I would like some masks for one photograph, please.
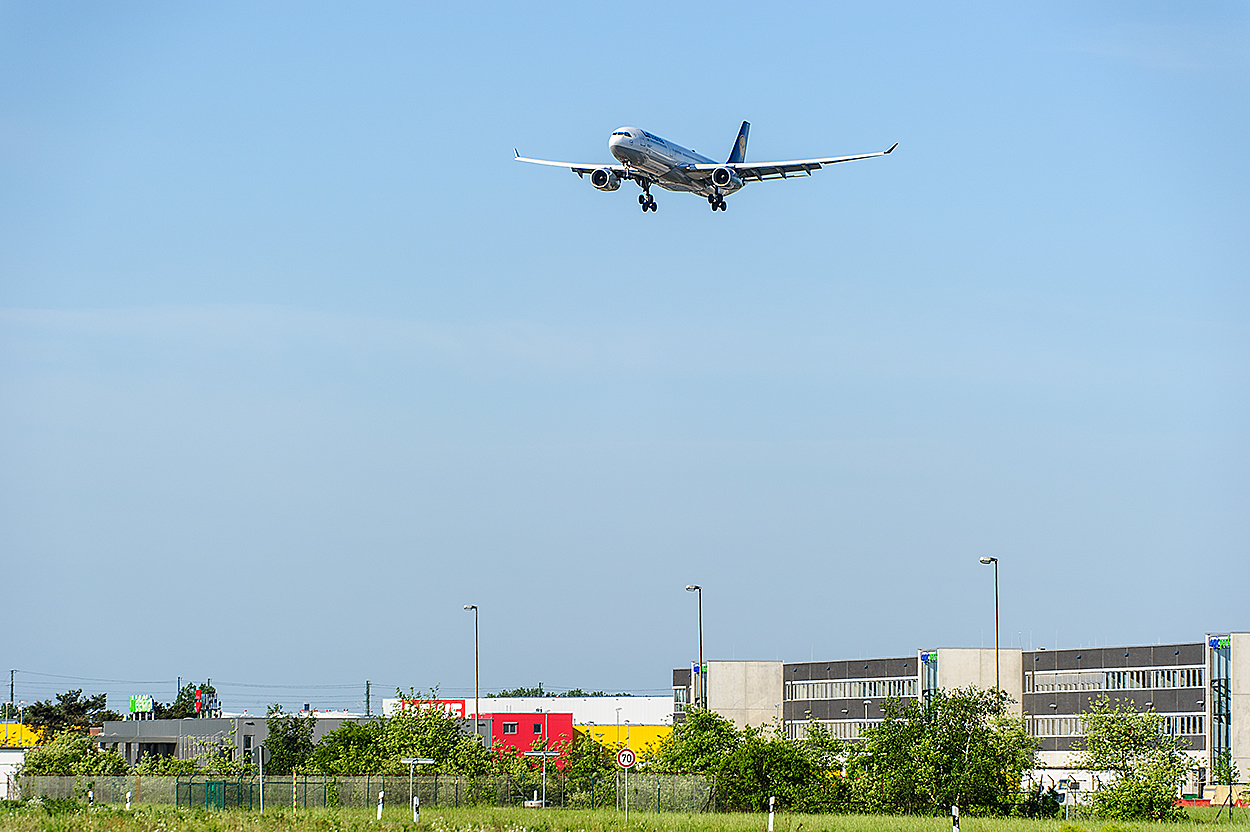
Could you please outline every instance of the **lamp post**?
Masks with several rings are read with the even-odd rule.
[[[704,673],[701,604],[701,586],[692,584],[685,587],[686,591],[697,593],[698,601],[698,633],[699,651],[698,664],[699,688],[695,703],[696,707],[706,708],[706,701]]]
[[[995,557],[981,557],[979,562],[986,565],[993,564],[994,568],[994,589],[995,611],[995,653],[996,675],[996,689],[1001,691],[1001,685],[999,659],[999,611],[998,588],[998,559]]]
[[[469,604],[463,606],[466,611],[472,610],[474,614],[474,655],[475,685],[474,730],[475,736],[480,744],[479,727],[480,712],[479,707],[479,663],[478,640],[478,606]]]
[[[616,714],[616,744],[618,751],[621,747],[620,742],[620,715],[621,707],[615,708]]]

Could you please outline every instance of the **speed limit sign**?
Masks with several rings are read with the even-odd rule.
[[[627,769],[633,767],[636,762],[636,756],[632,749],[627,747],[619,750],[617,757],[618,764],[623,768]]]

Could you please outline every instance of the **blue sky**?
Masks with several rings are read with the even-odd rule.
[[[471,627],[463,603],[481,605],[483,684],[666,691],[669,670],[694,656],[693,581],[705,585],[705,648],[714,657],[806,659],[908,654],[919,648],[993,644],[992,577],[977,557],[1001,556],[1003,642],[1053,646],[1197,639],[1208,630],[1246,629],[1248,567],[1250,10],[1243,2],[896,5],[462,4],[0,4],[0,550],[7,586],[5,655],[29,700],[80,679],[226,681],[226,707],[259,707],[270,698],[356,706],[357,689],[244,689],[241,683],[472,688]],[[727,155],[741,119],[752,121],[751,160],[899,149],[891,156],[746,188],[714,215],[700,199],[657,191],[658,213],[642,214],[632,185],[608,195],[563,171],[515,164],[512,154],[608,162],[607,133],[631,123],[718,158]],[[73,682],[125,694],[143,684]]]

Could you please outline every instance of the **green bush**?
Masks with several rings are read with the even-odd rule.
[[[1131,701],[1110,699],[1104,696],[1091,704],[1083,716],[1087,730],[1076,765],[1092,771],[1112,772],[1116,779],[1091,793],[1087,809],[1092,815],[1119,820],[1179,821],[1185,817],[1183,809],[1175,804],[1180,785],[1190,764],[1182,745],[1185,741],[1166,732],[1162,716],[1152,711],[1139,712]]]
[[[57,735],[51,743],[28,750],[18,775],[125,775],[129,768],[124,758],[114,750],[98,751],[87,737],[70,730]]]

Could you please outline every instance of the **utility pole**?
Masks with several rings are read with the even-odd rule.
[[[11,714],[14,707],[14,686],[15,670],[10,670],[10,712],[9,716],[11,719]]]
[[[366,716],[371,716],[371,703],[370,699],[371,695],[371,689],[370,691],[371,684],[369,680],[366,680],[366,689],[365,693],[366,705]]]

